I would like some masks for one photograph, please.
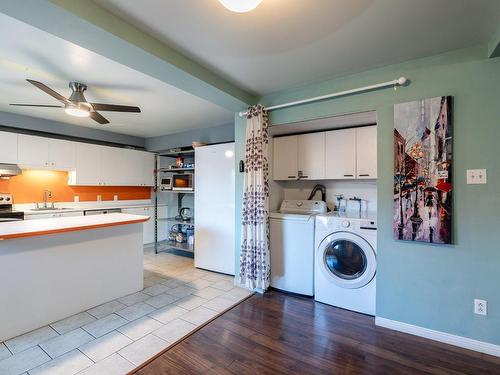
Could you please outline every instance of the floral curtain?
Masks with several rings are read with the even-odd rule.
[[[269,287],[270,281],[269,225],[269,198],[268,135],[268,114],[260,104],[249,108],[247,113],[246,144],[242,218],[240,265],[240,283],[252,290],[264,291]]]

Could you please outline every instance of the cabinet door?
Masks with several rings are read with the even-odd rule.
[[[325,132],[319,132],[317,133],[304,134],[298,136],[298,177],[301,179],[307,179],[311,180],[318,179],[323,179],[325,176]]]
[[[273,180],[296,180],[298,176],[297,174],[298,170],[298,136],[287,136],[285,137],[276,137],[273,141]]]
[[[102,163],[101,146],[82,143],[77,143],[76,152],[76,166],[75,171],[70,174],[70,184],[72,185],[95,186],[102,185]]]
[[[357,162],[357,178],[362,179],[377,179],[377,126],[369,126],[356,129],[356,140]]]
[[[142,172],[141,177],[141,186],[154,186],[154,180],[155,158],[155,154],[148,152],[140,151],[141,169]]]
[[[356,175],[356,133],[355,129],[343,129],[343,130],[326,131],[325,148],[325,177],[328,179],[354,179]]]
[[[66,170],[70,170],[76,168],[76,143],[68,141],[55,139],[49,139],[49,163],[51,168],[55,169]]]
[[[0,132],[0,163],[14,164],[18,164],[18,135],[14,133],[4,132]]]
[[[154,221],[155,223],[154,216],[154,207],[135,207],[133,208],[122,208],[122,213],[128,214],[139,215],[150,216],[150,219],[143,224],[143,244],[149,244],[154,242]]]
[[[32,167],[49,168],[49,159],[48,155],[49,145],[49,139],[47,138],[27,135],[20,134],[18,137],[18,163],[23,166]]]
[[[131,168],[131,155],[129,150],[111,147],[101,147],[102,157],[102,184],[109,186],[133,186],[137,175],[138,171]]]

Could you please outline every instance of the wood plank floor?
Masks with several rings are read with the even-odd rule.
[[[257,294],[246,300],[182,341],[134,373],[138,375],[169,374],[343,374],[438,374],[442,375],[457,374],[500,374],[500,358],[494,357],[374,326],[374,318],[314,302],[310,299],[297,297],[272,291],[262,296]]]

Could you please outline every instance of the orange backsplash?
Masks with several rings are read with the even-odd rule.
[[[79,201],[97,201],[97,195],[101,195],[103,200],[114,200],[114,195],[118,195],[118,200],[138,200],[151,198],[151,187],[139,187],[87,186],[67,186],[68,172],[40,170],[23,170],[22,175],[13,177],[8,180],[0,180],[0,193],[9,193],[13,195],[14,204],[41,202],[43,199],[43,191],[47,189],[51,190],[52,194],[50,201],[57,202],[73,202],[75,196],[79,196]]]

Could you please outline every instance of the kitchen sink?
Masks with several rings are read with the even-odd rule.
[[[35,208],[28,210],[31,211],[60,211],[67,210],[71,210],[74,208],[70,208],[64,207],[66,208],[48,207],[37,207],[39,208]]]

